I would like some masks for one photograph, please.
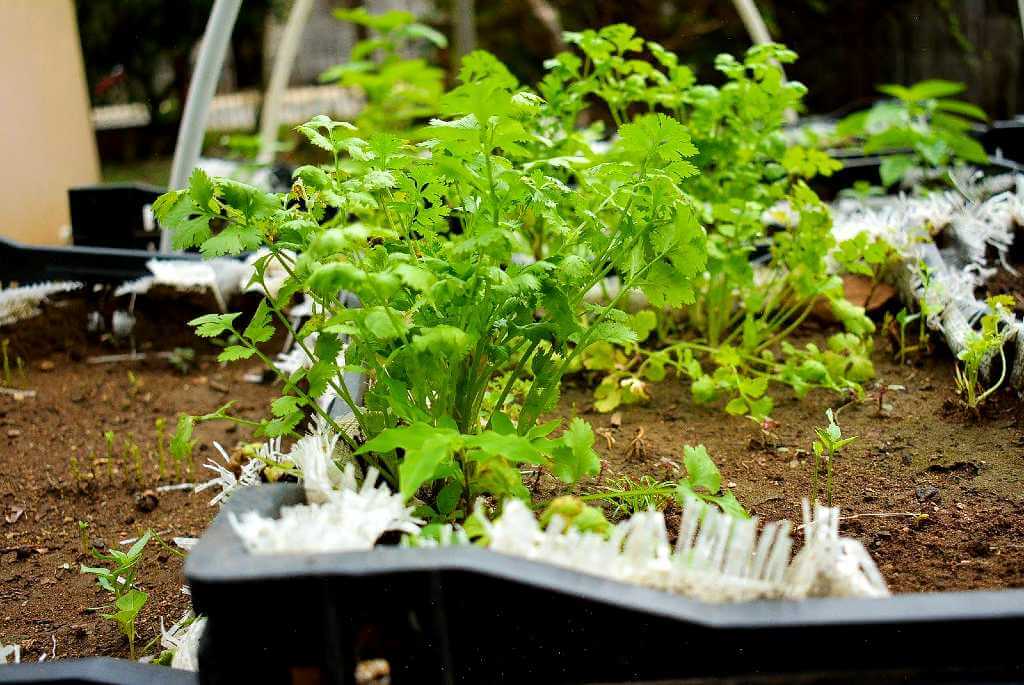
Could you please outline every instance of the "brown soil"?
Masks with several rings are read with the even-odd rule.
[[[140,313],[145,322],[137,331],[138,349],[165,350],[190,341],[199,355],[196,368],[186,377],[157,356],[130,363],[89,364],[88,356],[129,351],[86,341],[77,315],[85,311],[80,301],[70,301],[27,323],[0,332],[24,360],[24,373],[14,373],[14,385],[37,392],[33,398],[0,394],[0,644],[20,643],[24,661],[35,661],[42,655],[62,657],[128,654],[127,644],[114,625],[89,607],[101,607],[109,602],[92,577],[79,574],[79,564],[96,565],[96,560],[83,553],[77,521],[86,521],[92,546],[128,549],[121,542],[151,529],[169,543],[176,536],[200,536],[216,511],[208,505],[210,494],[179,491],[159,493],[156,509],[141,512],[134,499],[140,492],[161,485],[211,477],[199,464],[216,455],[209,444],[215,439],[229,448],[251,436],[222,423],[199,426],[192,474],[177,474],[169,462],[161,479],[157,460],[155,419],[165,417],[169,438],[179,412],[199,413],[213,410],[230,399],[238,400],[234,411],[250,418],[262,416],[278,388],[246,382],[242,377],[257,365],[220,367],[179,325],[174,335],[159,334],[159,313]],[[149,544],[139,572],[140,586],[151,595],[138,624],[140,646],[158,635],[161,616],[168,626],[179,619],[191,602],[183,592],[182,557],[155,542]],[[116,458],[110,471],[102,461],[94,467],[91,457],[106,458],[104,430],[116,433],[115,453],[121,455],[125,439],[138,444],[143,460],[141,482],[131,461]],[[78,477],[74,473],[71,457],[77,460]]]
[[[998,268],[995,274],[987,281],[986,286],[988,294],[995,295],[1008,294],[1014,297],[1014,304],[1013,309],[1018,313],[1024,313],[1024,265],[1013,265],[1015,273],[1002,267]]]
[[[671,480],[681,477],[682,445],[703,443],[719,467],[724,479],[748,512],[765,520],[800,520],[800,501],[811,493],[810,454],[814,427],[826,425],[825,408],[834,407],[844,434],[859,439],[844,450],[835,467],[835,503],[842,509],[841,533],[860,539],[873,555],[893,592],[912,592],[1024,586],[1024,493],[1020,485],[1024,464],[1024,433],[1017,395],[1007,390],[978,419],[957,408],[953,391],[953,362],[947,355],[926,360],[916,367],[893,364],[887,350],[874,354],[879,383],[901,385],[907,389],[887,392],[884,399],[892,408],[879,414],[877,393],[870,390],[868,399],[841,407],[844,399],[826,392],[816,392],[801,400],[784,393],[776,397],[775,426],[767,437],[749,418],[729,416],[719,408],[695,406],[685,383],[669,380],[652,386],[652,402],[620,408],[616,416],[594,412],[583,378],[564,390],[562,414],[582,413],[598,433],[597,448],[606,459],[603,481],[625,474]],[[641,430],[644,456],[638,458],[631,444]],[[667,510],[670,525],[675,512]]]

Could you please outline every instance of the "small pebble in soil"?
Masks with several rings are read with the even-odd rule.
[[[6,434],[8,438],[15,438],[21,435],[21,431],[16,429],[11,429],[7,430]]]
[[[150,512],[156,509],[159,503],[159,499],[155,491],[150,489],[136,495],[135,498],[135,505],[138,510],[142,512]]]
[[[929,485],[924,485],[915,487],[915,495],[919,502],[923,503],[929,501],[940,501],[940,492],[937,487]]]
[[[904,466],[908,466],[912,465],[913,460],[911,454],[904,453],[901,457],[901,462]]]
[[[38,364],[38,370],[46,372],[53,371],[55,367],[54,361],[48,360],[44,360]]]

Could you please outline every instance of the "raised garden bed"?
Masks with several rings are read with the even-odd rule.
[[[175,621],[184,609],[178,554],[168,543],[115,571],[87,567],[106,594],[75,569],[98,545],[136,559],[150,537],[192,537],[227,503],[185,564],[199,621],[161,636],[182,657],[197,643],[200,682],[371,682],[374,668],[399,682],[580,682],[649,679],[1000,681],[1020,676],[1012,643],[1024,620],[1024,550],[1019,486],[1024,340],[1010,247],[1024,218],[1019,178],[978,175],[960,162],[984,163],[986,154],[947,111],[983,119],[946,81],[888,88],[890,131],[855,126],[853,135],[899,152],[861,165],[889,186],[918,179],[919,196],[898,198],[861,186],[855,199],[829,209],[807,184],[841,168],[819,149],[785,145],[779,129],[804,94],[778,70],[796,55],[774,44],[717,62],[729,85],[695,88],[677,58],[617,25],[568,39],[587,56],[555,59],[542,98],[521,89],[494,58],[476,53],[417,140],[370,133],[318,116],[297,129],[332,163],[298,168],[288,193],[276,194],[196,170],[187,188],[163,195],[152,208],[179,248],[230,258],[214,266],[145,264],[153,279],[56,296],[5,345],[23,370],[1,399],[9,442],[0,456],[16,479],[3,494],[10,540],[3,566],[25,611],[3,618],[27,656],[93,654],[124,648],[111,624],[56,624],[82,596],[52,589],[62,581],[98,602],[114,599],[130,655],[154,656],[155,618]],[[210,495],[151,487],[196,477],[194,445],[243,440],[254,427],[267,442],[213,459]],[[185,474],[168,475],[154,418],[182,413],[171,446]],[[191,353],[197,368],[175,377],[182,320],[190,320],[205,341]],[[132,353],[98,361],[88,330],[110,319],[108,339]],[[584,106],[606,107],[618,133],[577,129]],[[118,269],[138,268],[142,253],[106,253],[118,268],[82,281],[110,283]],[[115,461],[107,422],[133,434]],[[992,286],[1015,296],[991,300],[986,282],[997,260],[1005,270]],[[647,90],[618,97],[620,71]],[[660,66],[642,68],[621,55],[643,50]],[[178,278],[195,267],[203,286],[191,289]],[[190,293],[161,300],[160,289],[180,285]],[[395,41],[417,30],[397,17]],[[935,649],[953,631],[957,649]],[[156,465],[141,456],[152,439]]]

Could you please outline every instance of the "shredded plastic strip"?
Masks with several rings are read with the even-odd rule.
[[[83,283],[75,282],[47,282],[38,284],[5,289],[0,289],[0,326],[8,325],[34,317],[41,312],[40,305],[53,295],[73,291],[81,288]]]

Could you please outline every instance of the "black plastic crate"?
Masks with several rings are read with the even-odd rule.
[[[429,549],[381,548],[366,552],[310,555],[249,555],[231,527],[227,517],[250,509],[273,517],[283,506],[304,501],[303,489],[291,483],[242,490],[231,499],[185,561],[195,609],[209,618],[200,649],[200,681],[205,685],[244,681],[285,683],[314,674],[326,683],[351,683],[354,665],[362,659],[387,658],[394,683],[588,683],[720,678],[746,682],[755,676],[773,676],[780,682],[865,682],[856,674],[887,673],[898,682],[1017,682],[1023,674],[1018,640],[1024,625],[1024,591],[915,594],[882,599],[832,599],[711,604],[472,547]]]
[[[980,141],[990,155],[997,155],[1013,161],[1024,163],[1024,120],[1015,119],[1004,121],[995,121],[980,135]]]
[[[160,230],[151,210],[152,203],[167,190],[161,187],[138,183],[123,183],[74,187],[68,190],[68,195],[73,243],[77,246],[102,247],[158,251],[160,240]]]

